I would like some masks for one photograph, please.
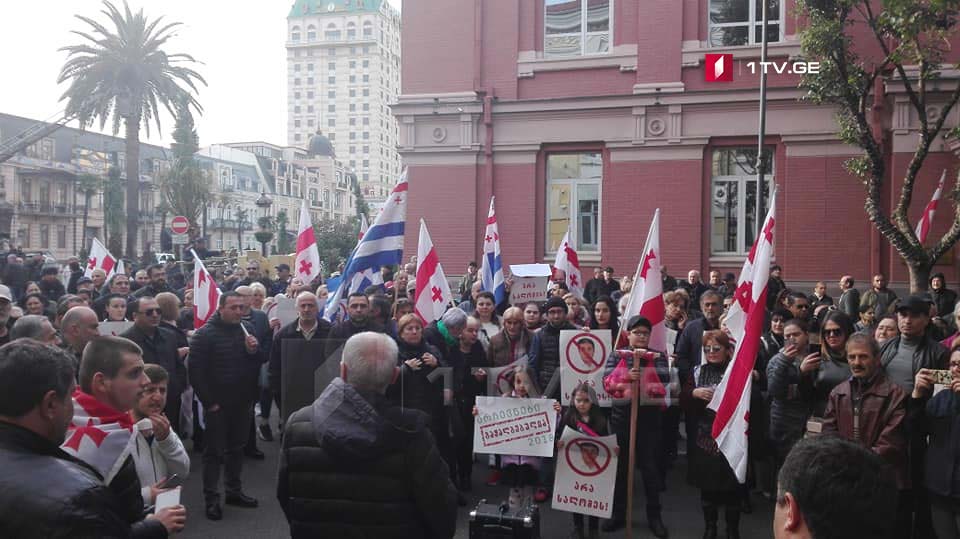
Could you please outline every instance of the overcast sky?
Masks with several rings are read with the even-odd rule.
[[[294,0],[128,0],[132,9],[142,8],[150,18],[163,16],[165,20],[184,23],[164,49],[169,53],[189,53],[204,64],[196,67],[209,84],[198,95],[205,112],[196,121],[201,145],[222,142],[261,140],[279,144],[286,144],[286,77],[285,52],[286,18]],[[42,120],[52,119],[64,108],[59,99],[66,86],[56,84],[57,75],[67,55],[57,48],[84,41],[69,31],[90,28],[73,15],[82,14],[103,22],[102,0],[4,1],[4,28],[0,35],[0,53],[4,74],[0,89],[0,112]],[[169,144],[174,120],[166,114],[160,118],[164,133],[161,140],[152,126],[150,139],[141,131],[141,139],[153,143]],[[402,0],[389,0],[398,10]],[[115,0],[115,5],[122,6],[122,0]],[[11,135],[3,132],[4,140]]]

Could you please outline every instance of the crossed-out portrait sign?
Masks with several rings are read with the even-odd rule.
[[[611,518],[616,475],[617,463],[617,449],[616,436],[592,437],[581,434],[569,427],[565,427],[561,439],[563,447],[558,453],[556,460],[555,482],[553,491],[552,508],[559,510],[606,518]]]
[[[493,397],[477,396],[476,401],[478,412],[475,422],[474,445],[474,453],[548,457],[553,456],[557,415],[553,408],[556,401],[551,399]]]
[[[612,407],[612,398],[603,389],[603,376],[606,359],[610,353],[612,336],[610,332],[606,330],[593,332],[574,330],[562,330],[560,334],[559,345],[563,355],[563,360],[560,367],[561,379],[562,405],[569,405],[573,390],[581,383],[585,382],[595,389],[600,407]]]

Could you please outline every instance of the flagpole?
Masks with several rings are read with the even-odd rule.
[[[632,518],[634,491],[635,464],[636,456],[636,428],[638,413],[639,383],[636,379],[631,382],[631,402],[630,425],[628,466],[627,491],[626,514],[626,535],[627,539],[632,539]]]
[[[757,205],[760,209],[756,214],[763,214],[763,184],[765,177],[763,154],[767,101],[767,75],[766,71],[768,46],[767,32],[768,28],[768,5],[767,0],[761,0],[762,4],[762,26],[760,87],[759,114],[758,147],[758,152],[756,164],[757,174]],[[760,233],[763,226],[763,220],[756,219],[756,236]]]

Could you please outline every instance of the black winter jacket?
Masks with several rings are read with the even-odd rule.
[[[533,366],[538,378],[538,382],[544,398],[553,398],[559,396],[560,386],[558,382],[556,388],[551,395],[546,394],[550,382],[554,375],[559,369],[560,362],[559,339],[559,331],[577,329],[570,322],[564,321],[563,325],[557,328],[548,323],[536,332],[530,346],[530,357],[535,358]]]
[[[248,404],[257,398],[257,385],[260,366],[265,355],[259,350],[253,354],[248,353],[244,344],[245,336],[240,324],[228,324],[222,321],[219,313],[215,313],[203,327],[196,331],[190,340],[189,365],[188,370],[191,384],[204,407],[208,408],[213,405]],[[252,335],[255,331],[248,325],[247,330]]]
[[[168,400],[178,398],[187,385],[187,376],[186,367],[178,352],[178,335],[175,329],[170,329],[162,323],[156,330],[155,336],[151,338],[143,331],[134,325],[119,335],[136,343],[143,351],[143,363],[160,365],[166,370],[170,377],[168,392]]]
[[[810,401],[804,398],[800,390],[802,379],[799,367],[799,360],[790,359],[782,353],[777,353],[770,361],[766,368],[767,388],[770,401],[770,421],[769,426],[771,439],[778,444],[791,445],[802,438],[806,429],[806,423],[811,411]]]
[[[437,349],[422,339],[419,345],[411,345],[398,338],[398,365],[400,369],[400,375],[397,381],[388,390],[388,397],[390,401],[404,408],[412,408],[425,412],[438,426],[443,417],[443,395],[444,381],[442,377],[438,376],[431,381],[429,377],[438,368],[447,366],[442,355]],[[415,371],[403,362],[415,358],[421,358],[426,353],[431,353],[438,361],[438,367],[429,367],[425,364]]]
[[[925,415],[920,431],[929,435],[929,445],[926,452],[925,473],[925,485],[928,490],[941,496],[960,499],[960,398],[948,388],[931,398],[926,404]]]
[[[299,318],[281,328],[274,337],[271,346],[270,356],[268,370],[268,376],[269,386],[272,392],[277,395],[281,395],[282,373],[282,345],[284,341],[293,340],[304,340],[303,334],[299,329]],[[332,326],[327,320],[318,317],[316,329],[311,339],[321,342],[328,336]]]
[[[346,320],[339,323],[329,331],[325,354],[328,359],[341,348],[350,337],[358,333],[369,331],[380,333],[386,333],[385,328],[371,319],[369,319],[362,325],[357,325],[351,320]]]
[[[127,522],[124,505],[108,487],[104,486],[101,476],[85,463],[65,453],[51,442],[28,430],[13,424],[0,422],[0,467],[5,471],[0,476],[0,537],[24,539],[39,538],[164,538],[168,536],[162,524],[155,520],[141,520],[132,525]]]
[[[292,538],[320,537],[396,539],[445,539],[453,537],[456,528],[457,494],[422,412],[393,406],[381,395],[360,392],[336,377],[313,404],[294,413],[286,424],[279,464],[277,497],[288,520]]]

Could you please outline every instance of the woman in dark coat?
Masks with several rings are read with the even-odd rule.
[[[705,523],[704,539],[716,539],[720,507],[724,505],[728,539],[739,539],[739,524],[742,498],[741,487],[725,457],[720,451],[711,433],[716,412],[707,408],[731,358],[733,348],[727,335],[720,330],[704,331],[702,341],[707,362],[694,368],[692,376],[685,382],[680,398],[687,420],[696,423],[698,427],[692,454],[689,455],[689,482],[701,490],[701,501]]]

